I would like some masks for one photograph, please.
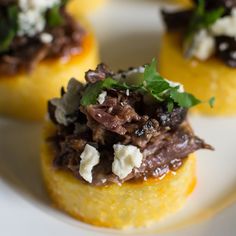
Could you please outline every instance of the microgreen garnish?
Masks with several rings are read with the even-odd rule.
[[[151,65],[146,65],[142,80],[139,85],[132,85],[120,80],[114,79],[110,77],[103,80],[87,86],[83,94],[81,101],[81,105],[86,106],[97,103],[97,99],[100,93],[104,90],[109,89],[113,89],[124,90],[128,89],[132,91],[138,91],[144,94],[148,94],[152,96],[158,102],[166,102],[167,104],[168,111],[172,111],[174,107],[174,103],[181,107],[189,108],[203,102],[198,99],[191,94],[185,92],[181,92],[178,85],[174,86],[168,81],[163,78],[156,70],[157,66],[157,61],[153,58]],[[215,98],[211,98],[208,102],[211,107],[213,106]]]
[[[213,10],[207,10],[205,0],[198,0],[198,3],[196,9],[195,9],[187,31],[184,42],[184,50],[185,56],[189,58],[192,57],[192,49],[194,45],[194,40],[196,33],[197,33],[202,29],[207,29],[212,25],[224,14],[225,10],[222,6]]]

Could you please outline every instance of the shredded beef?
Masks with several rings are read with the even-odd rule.
[[[0,2],[0,6],[7,6],[12,4],[16,4],[17,2],[17,0],[1,0]]]
[[[162,16],[165,23],[169,31],[172,31],[187,28],[190,20],[192,16],[193,12],[193,11],[191,8],[190,10],[176,11],[172,11],[162,10]]]
[[[222,36],[218,37],[216,37],[216,44],[217,56],[224,62],[229,66],[233,68],[236,68],[236,39],[232,37]]]
[[[69,57],[74,54],[79,53],[82,49],[82,43],[84,38],[85,32],[83,28],[67,13],[64,7],[61,10],[61,14],[64,20],[63,25],[51,28],[46,26],[45,32],[51,34],[53,38],[53,42],[46,44],[42,43],[40,39],[40,35],[31,38],[25,36],[19,37],[15,37],[8,51],[0,54],[0,74],[13,75],[21,71],[31,72],[35,67],[38,63],[45,59],[55,58],[62,57]],[[7,5],[7,3],[12,1],[5,1]]]
[[[53,164],[57,168],[66,170],[72,172],[74,176],[83,181],[79,173],[80,157],[87,143],[95,147],[100,152],[100,162],[93,170],[93,185],[101,186],[107,184],[116,183],[120,184],[126,181],[141,180],[151,177],[161,177],[170,171],[176,171],[181,167],[188,155],[199,149],[213,149],[202,140],[194,135],[186,119],[187,109],[181,108],[174,104],[174,108],[172,112],[168,112],[167,104],[163,103],[146,104],[143,94],[136,92],[130,91],[128,95],[123,91],[109,89],[105,100],[102,104],[90,105],[86,107],[80,106],[77,121],[66,126],[57,123],[55,116],[55,107],[49,103],[49,112],[51,119],[57,126],[57,132],[54,137],[49,140],[54,143],[57,153]],[[125,145],[133,145],[139,148],[143,155],[143,160],[140,168],[136,168],[124,179],[120,179],[112,173],[112,163],[114,159],[114,154],[113,145],[119,143]],[[104,75],[110,73],[105,66],[101,65],[95,70],[88,73],[93,76],[87,79],[92,83],[105,78]]]
[[[113,73],[113,72],[109,70],[109,68],[104,64],[102,63],[97,66],[96,70],[90,70],[85,74],[85,78],[88,83],[94,83],[98,81],[103,80],[108,77],[112,75]]]

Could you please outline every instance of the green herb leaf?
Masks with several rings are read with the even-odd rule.
[[[86,106],[97,103],[97,99],[100,93],[104,90],[113,88],[114,89],[124,90],[128,89],[133,91],[137,91],[143,93],[147,93],[157,100],[157,102],[162,102],[166,101],[168,111],[170,112],[174,109],[174,104],[178,104],[179,107],[189,108],[193,106],[197,105],[203,101],[201,101],[191,94],[179,91],[179,86],[173,86],[158,73],[156,69],[157,67],[157,62],[154,58],[150,65],[146,65],[143,77],[140,85],[134,84],[126,84],[125,81],[116,80],[112,78],[106,78],[105,80],[99,81],[93,84],[89,84],[85,90],[82,97],[81,101],[81,105]],[[211,98],[208,102],[212,108],[215,99]]]
[[[216,9],[210,11],[206,10],[205,4],[205,0],[199,0],[198,4],[194,12],[187,31],[184,42],[184,52],[185,56],[189,58],[192,57],[192,49],[194,45],[195,36],[197,32],[198,32],[202,29],[207,29],[212,25],[224,14],[225,10],[222,6]]]
[[[81,103],[83,106],[87,106],[91,104],[95,104],[99,95],[102,91],[106,89],[117,88],[122,89],[124,90],[129,88],[128,86],[123,83],[121,83],[118,81],[111,78],[106,78],[105,80],[99,81],[93,84],[89,84],[89,85],[85,90],[83,96],[81,100]]]
[[[18,14],[18,8],[16,5],[12,5],[7,8],[6,16],[1,18],[0,25],[0,53],[4,52],[8,50],[17,32],[17,28],[18,26],[17,22]]]
[[[146,66],[144,74],[144,78],[143,87],[147,90],[157,99],[161,101],[162,100],[160,96],[159,95],[170,87],[169,83],[162,77],[160,75],[157,71],[156,69],[157,67],[157,61],[154,59],[153,59],[150,65]]]
[[[64,23],[64,19],[61,14],[61,3],[60,5],[56,5],[51,8],[48,12],[47,18],[47,22],[49,27],[54,27],[62,25]]]
[[[215,97],[211,97],[213,98],[210,98],[208,102],[211,108],[213,108],[215,103]]]
[[[170,96],[173,100],[176,103],[181,107],[185,108],[189,108],[197,105],[201,103],[202,103],[202,101],[198,99],[194,96],[192,94],[186,93],[180,93],[176,90],[172,90],[170,94]]]

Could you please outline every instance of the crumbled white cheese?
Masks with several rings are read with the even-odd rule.
[[[53,40],[53,36],[51,34],[47,33],[44,33],[40,34],[40,39],[42,43],[47,44],[51,43]]]
[[[45,20],[41,13],[33,10],[29,10],[26,12],[20,12],[18,16],[18,22],[19,26],[18,33],[17,31],[18,36],[22,36],[26,35],[32,37],[37,34],[37,33],[42,32],[45,27]]]
[[[85,148],[80,157],[81,159],[79,171],[80,174],[87,182],[92,183],[93,176],[92,175],[92,171],[93,167],[97,165],[99,163],[100,159],[100,155],[98,151],[92,146],[88,144],[86,144]]]
[[[215,42],[214,37],[210,35],[208,31],[204,29],[205,30],[200,30],[196,35],[194,39],[193,56],[194,56],[200,60],[204,61],[214,54],[215,50]]]
[[[60,0],[19,0],[19,5],[20,11],[18,17],[18,22],[19,28],[17,33],[20,37],[25,35],[31,37],[43,31],[46,25],[46,23],[44,15],[46,11],[55,5],[60,3]]]
[[[102,91],[104,92],[100,93],[97,99],[97,101],[100,103],[98,104],[103,104],[106,98],[107,94],[107,92],[106,91]]]
[[[60,3],[60,0],[18,0],[20,9],[23,11],[28,11],[30,9],[36,9],[40,12],[46,11],[47,9],[51,8],[55,5]]]
[[[71,79],[68,84],[67,91],[62,97],[63,98],[55,98],[51,100],[51,103],[56,107],[55,116],[56,119],[59,124],[68,125],[68,123],[72,122],[74,121],[70,118],[68,118],[68,115],[70,115],[74,113],[78,108],[80,104],[80,98],[79,89],[81,85],[76,79]]]
[[[232,37],[236,37],[236,8],[233,8],[230,16],[225,16],[217,20],[211,27],[211,33],[215,36],[223,36],[221,35]]]
[[[126,145],[123,145],[117,144],[113,146],[114,150],[114,160],[112,164],[112,172],[116,175],[121,179],[123,179],[129,175],[135,167],[138,168],[140,167],[142,162],[143,156],[139,149],[136,147],[132,145],[124,146]]]
[[[178,87],[178,92],[182,93],[186,90],[184,90],[184,86],[180,83],[175,82],[167,80],[166,78],[165,81],[169,83],[170,87],[171,87],[173,88]]]

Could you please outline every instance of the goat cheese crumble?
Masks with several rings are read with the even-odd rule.
[[[203,61],[206,60],[214,54],[215,50],[215,41],[211,34],[206,30],[204,29],[197,33],[194,40],[193,55],[194,56],[198,59]]]
[[[127,146],[119,144],[116,144],[113,146],[114,150],[114,160],[112,164],[112,172],[116,175],[121,179],[123,179],[129,175],[135,167],[138,168],[140,167],[142,162],[143,156],[139,149],[136,146],[130,145]]]
[[[100,103],[98,104],[103,104],[106,98],[107,94],[107,93],[108,92],[104,91],[101,93],[100,94],[97,99],[97,101]]]
[[[92,183],[92,178],[93,180],[92,173],[92,169],[98,164],[99,164],[100,159],[100,155],[98,151],[92,146],[88,144],[87,143],[83,152],[80,157],[81,159],[79,172],[80,174],[87,182]]]
[[[18,17],[18,23],[19,27],[18,32],[17,31],[18,36],[27,36],[32,37],[41,32],[45,29],[46,23],[44,15],[47,10],[58,4],[60,4],[60,0],[19,0],[19,5],[20,11]]]

